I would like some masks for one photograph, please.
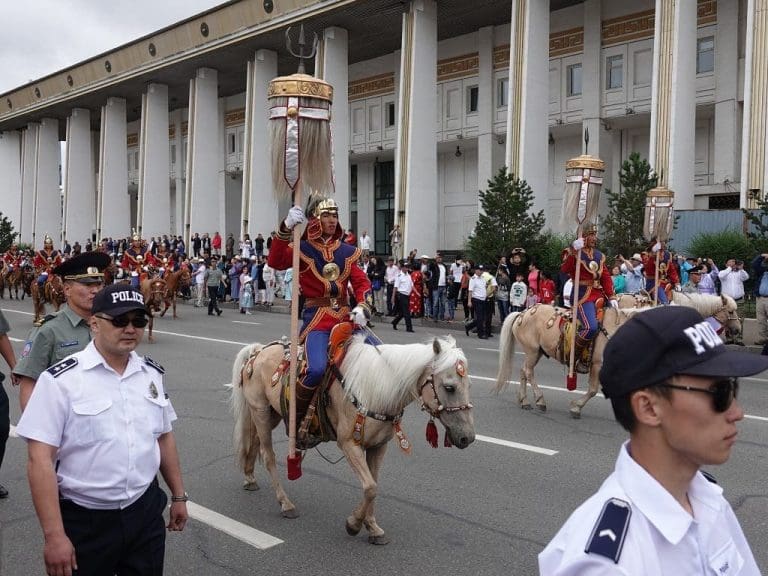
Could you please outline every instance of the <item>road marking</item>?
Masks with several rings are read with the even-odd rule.
[[[578,389],[573,391],[568,390],[562,387],[542,385],[540,384],[537,386],[542,389],[550,390],[558,392],[563,392],[571,394],[583,394],[584,392]],[[768,422],[768,417],[745,414],[744,418],[754,420],[765,422]],[[470,378],[485,381],[496,382],[495,378],[470,375]],[[519,386],[519,381],[514,381],[514,380],[509,383]],[[602,392],[598,392],[597,396],[598,396],[604,399]],[[756,378],[750,378],[754,380],[759,380]]]
[[[548,449],[530,445],[504,440],[476,434],[475,439],[485,442],[522,450],[524,450],[550,456],[557,455],[558,451]]]
[[[235,320],[231,322],[234,323],[240,324],[257,325],[261,325],[261,323],[259,322],[252,322]]]
[[[158,334],[175,336],[183,338],[207,341],[209,342],[213,342],[243,346],[252,344],[252,342],[242,342],[219,339],[178,333],[155,330],[154,329],[153,334]]]
[[[255,529],[247,525],[190,501],[187,504],[187,508],[190,518],[197,520],[229,535],[256,548],[263,550],[283,543],[283,541],[266,533]]]

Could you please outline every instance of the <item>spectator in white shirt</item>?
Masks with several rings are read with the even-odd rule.
[[[368,257],[371,249],[371,238],[368,234],[367,230],[364,230],[358,240],[359,244],[359,248],[361,249],[363,257]]]
[[[200,259],[198,266],[193,273],[196,289],[196,298],[195,307],[199,307],[203,306],[204,296],[206,291],[205,289],[206,275],[207,269],[204,261]]]
[[[721,293],[730,296],[738,301],[743,299],[745,294],[743,282],[749,279],[749,275],[744,269],[744,263],[731,258],[726,261],[726,268],[720,271],[718,274],[721,284]]]
[[[621,263],[621,271],[625,279],[625,287],[624,291],[628,294],[634,294],[643,289],[645,283],[643,273],[643,266],[642,259],[639,253],[635,253],[628,262],[621,254],[618,258]]]
[[[394,257],[389,257],[387,260],[387,264],[385,274],[387,309],[387,316],[394,316],[396,307],[393,294],[394,292],[394,285],[400,270],[394,261]]]
[[[393,303],[396,310],[396,314],[392,322],[393,329],[397,331],[397,325],[401,319],[405,319],[406,329],[407,332],[413,332],[409,306],[410,302],[410,295],[413,289],[413,282],[410,274],[411,270],[410,263],[404,260],[401,264],[401,268],[395,280],[393,298],[397,299]]]

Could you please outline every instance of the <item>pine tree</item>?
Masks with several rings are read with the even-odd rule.
[[[544,210],[534,214],[529,211],[533,205],[534,194],[528,183],[507,172],[507,167],[502,167],[492,180],[488,180],[488,189],[479,193],[482,209],[474,231],[467,241],[467,251],[471,259],[478,263],[495,263],[499,256],[509,254],[513,247],[533,247],[540,236],[545,223]]]
[[[628,258],[634,253],[645,249],[647,243],[643,235],[645,203],[647,192],[657,186],[657,177],[646,159],[641,159],[639,153],[633,152],[628,159],[623,162],[619,176],[622,189],[615,193],[608,189],[604,190],[608,200],[608,213],[602,221],[600,233],[601,243],[607,253],[621,254]]]
[[[18,233],[14,232],[14,227],[10,220],[0,212],[0,252],[4,252],[9,249],[12,243],[18,235]]]

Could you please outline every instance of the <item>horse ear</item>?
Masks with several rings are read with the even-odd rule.
[[[435,354],[435,355],[439,355],[441,351],[441,347],[438,338],[433,339],[433,350]]]

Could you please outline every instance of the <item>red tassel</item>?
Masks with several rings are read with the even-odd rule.
[[[287,458],[287,474],[289,480],[295,480],[301,477],[302,475],[301,465],[302,457],[299,453],[291,458],[290,454]]]
[[[426,430],[426,439],[429,444],[434,448],[438,448],[438,432],[434,420],[430,420],[427,425]]]
[[[447,430],[445,431],[444,442],[444,447],[449,448],[453,446],[449,436],[449,434]]]
[[[576,374],[570,375],[570,374],[566,376],[566,386],[569,391],[572,391],[576,390],[577,386],[577,378]]]

